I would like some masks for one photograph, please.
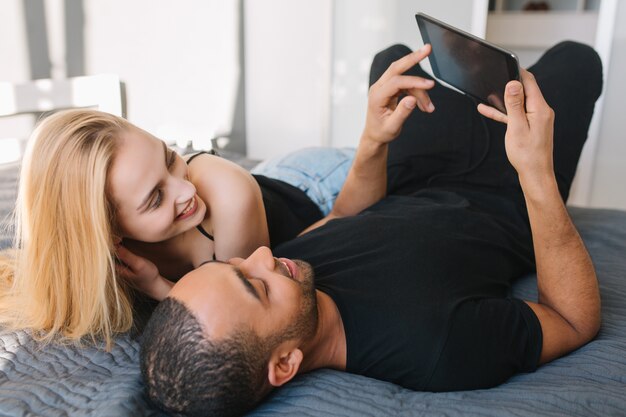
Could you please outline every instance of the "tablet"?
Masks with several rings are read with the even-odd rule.
[[[416,17],[417,23],[424,42],[431,44],[432,50],[429,59],[434,76],[479,101],[492,106],[505,113],[504,100],[504,90],[508,81],[520,79],[518,58],[513,52],[509,51],[440,21],[423,13],[417,13]]]

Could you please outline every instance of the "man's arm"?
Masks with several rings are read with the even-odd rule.
[[[369,92],[366,122],[353,163],[342,188],[329,215],[305,229],[303,234],[322,225],[332,219],[356,214],[385,197],[387,184],[387,161],[388,143],[397,137],[405,120],[417,106],[421,111],[430,112],[435,110],[426,91],[434,86],[434,81],[420,77],[402,75],[430,54],[431,48],[429,44],[420,49],[392,63],[378,81],[372,85]],[[407,94],[401,101],[397,98],[402,94]]]
[[[554,113],[545,101],[533,76],[528,71],[522,71],[523,85],[515,80],[506,85],[505,101],[507,116],[490,107],[479,104],[480,114],[508,124],[505,139],[507,156],[517,171],[527,206],[533,238],[536,261],[539,298],[537,303],[527,302],[539,319],[543,334],[543,344],[540,362],[545,363],[565,354],[590,341],[600,329],[600,295],[594,268],[589,255],[569,216],[559,193],[553,166],[553,131]]]

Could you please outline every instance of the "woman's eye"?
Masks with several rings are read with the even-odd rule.
[[[162,190],[158,189],[160,190],[157,190],[157,195],[152,205],[151,206],[152,209],[156,209],[157,208],[161,205],[162,201]]]
[[[172,167],[175,163],[177,159],[176,157],[176,153],[174,151],[170,150],[169,152],[168,159],[167,167],[168,169]]]

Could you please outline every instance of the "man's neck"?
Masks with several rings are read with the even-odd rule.
[[[331,368],[341,370],[345,370],[346,364],[346,338],[342,319],[338,309],[334,301],[326,294],[316,289],[318,312],[318,324],[316,332],[313,338],[304,345],[302,347],[304,358],[298,373],[303,373],[320,368]]]

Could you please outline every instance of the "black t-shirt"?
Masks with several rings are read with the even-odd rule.
[[[542,343],[541,326],[531,309],[522,301],[509,297],[510,283],[516,278],[533,269],[534,263],[531,237],[527,221],[513,202],[504,198],[479,192],[460,192],[430,189],[407,196],[389,197],[356,216],[330,221],[324,226],[276,248],[274,255],[306,260],[312,264],[316,275],[316,287],[330,296],[338,306],[344,325],[347,343],[347,371],[395,383],[416,390],[440,391],[485,388],[499,384],[517,372],[533,371],[538,364]]]
[[[253,175],[260,187],[265,208],[270,240],[270,246],[274,247],[286,241],[294,238],[307,227],[322,218],[322,213],[316,204],[311,201],[303,191],[285,182],[260,175]]]

